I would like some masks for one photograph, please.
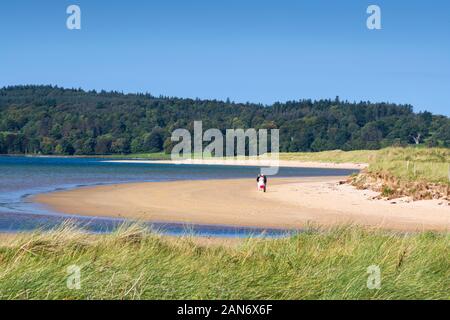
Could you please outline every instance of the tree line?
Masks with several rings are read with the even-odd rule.
[[[89,91],[78,89],[67,89],[51,86],[13,86],[0,89],[0,154],[89,155],[144,153],[170,151],[174,144],[170,139],[172,131],[178,128],[193,130],[193,121],[203,120],[203,129],[216,128],[224,131],[233,128],[280,129],[280,148],[281,152],[370,149],[375,149],[395,145],[424,144],[430,146],[450,147],[450,118],[439,115],[434,115],[429,112],[414,113],[412,106],[387,103],[355,102],[342,101],[338,98],[313,101],[308,99],[268,105],[227,101],[157,97],[147,94],[124,94],[119,92]]]

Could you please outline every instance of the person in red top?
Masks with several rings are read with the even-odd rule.
[[[256,182],[257,180],[257,186],[258,190],[264,190],[262,191],[266,192],[267,186],[267,177],[265,175],[261,174],[260,173],[257,177]]]

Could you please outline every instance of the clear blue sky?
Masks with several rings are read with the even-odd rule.
[[[17,0],[0,2],[0,86],[19,84],[53,84],[66,87],[113,90],[128,92],[149,92],[155,95],[226,99],[242,102],[248,101],[269,104],[273,102],[305,98],[333,98],[338,95],[343,99],[381,101],[412,104],[416,111],[429,110],[435,113],[450,115],[450,0],[398,0],[327,0],[266,1],[262,0],[162,0],[158,1],[42,0]],[[382,31],[371,31],[366,28],[366,9],[369,4],[378,4],[382,10]],[[82,31],[71,31],[66,28],[66,7],[71,4],[80,5],[82,12]]]

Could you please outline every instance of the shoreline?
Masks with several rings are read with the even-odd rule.
[[[174,160],[153,160],[125,157],[116,159],[106,155],[53,155],[7,154],[0,154],[0,156],[9,157],[45,158],[82,159],[96,158],[101,160],[102,162],[115,163],[126,163],[149,164],[163,164],[186,165],[219,165],[242,166],[268,167],[273,166],[299,168],[311,168],[361,170],[368,167],[368,163],[338,162],[299,161],[295,160],[281,160],[274,162],[276,160],[264,159],[213,159],[196,159]]]
[[[369,164],[363,163],[343,163],[321,162],[308,161],[282,160],[276,161],[267,159],[263,160],[247,159],[235,159],[231,160],[221,159],[197,159],[175,160],[141,160],[137,159],[109,160],[106,159],[102,162],[115,163],[154,164],[192,165],[204,165],[237,166],[268,167],[275,167],[308,168],[335,169],[361,170],[367,168]]]
[[[327,227],[345,224],[354,224],[376,229],[383,229],[397,231],[450,231],[450,206],[439,205],[436,201],[421,201],[410,203],[399,201],[370,200],[376,194],[368,190],[357,190],[351,186],[338,184],[344,177],[306,177],[302,178],[270,178],[267,194],[256,191],[253,179],[238,179],[133,183],[88,187],[37,195],[33,196],[31,200],[49,207],[58,212],[66,214],[132,219],[153,222],[181,223],[207,225],[222,225],[246,227],[285,229],[300,229],[312,224]]]

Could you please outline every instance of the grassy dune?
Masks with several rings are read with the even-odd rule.
[[[415,181],[420,180],[439,183],[449,184],[450,178],[450,149],[438,148],[387,148],[379,151],[374,160],[370,162],[369,171],[376,172],[385,171],[390,173],[395,176],[407,181]]]
[[[408,181],[424,181],[448,184],[450,179],[450,149],[444,148],[419,148],[415,147],[403,148],[394,148],[392,147],[379,150],[362,150],[345,152],[339,150],[314,153],[282,153],[279,157],[283,160],[314,161],[323,162],[348,163],[368,163],[369,167],[368,171],[372,173],[378,173],[383,172],[388,173],[401,180]]]
[[[205,246],[190,238],[173,239],[146,232],[137,226],[125,227],[111,235],[87,235],[68,226],[50,233],[25,234],[0,245],[0,299],[232,299],[450,299],[450,235],[431,233],[408,235],[389,234],[376,231],[369,232],[355,227],[345,227],[321,232],[309,231],[290,238],[275,240],[249,239],[232,246]],[[367,289],[367,268],[372,265],[378,265],[381,271],[381,289]],[[67,268],[72,265],[81,266],[81,289],[69,289],[66,284],[69,274]]]

